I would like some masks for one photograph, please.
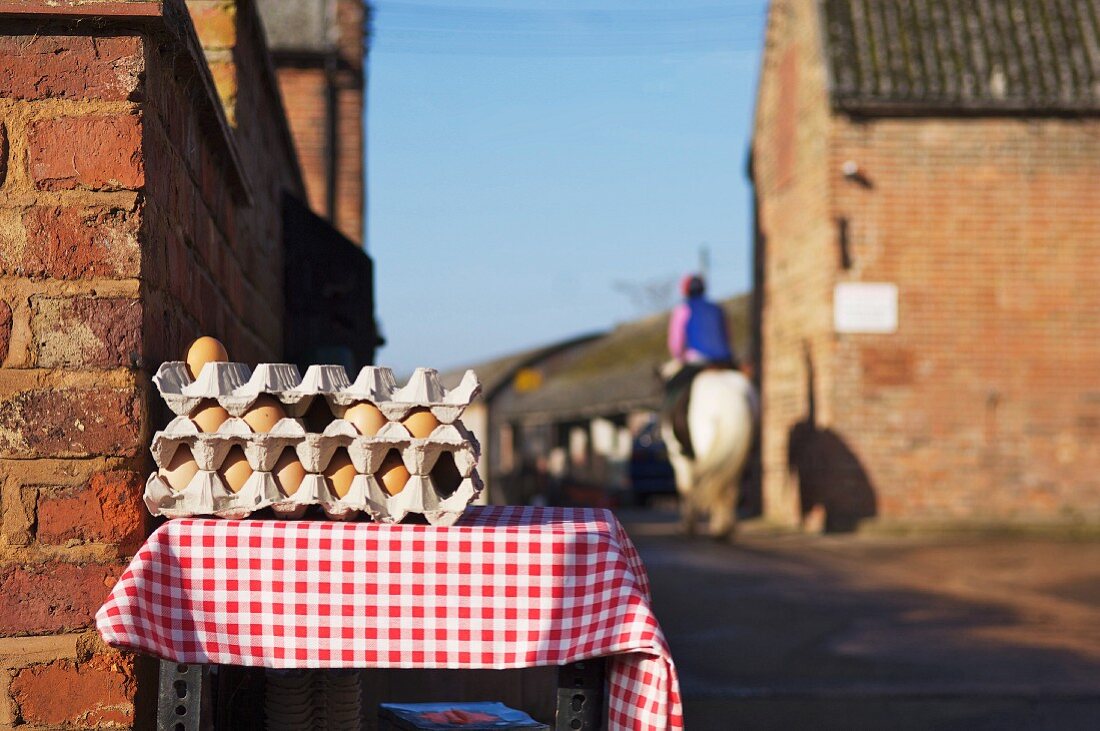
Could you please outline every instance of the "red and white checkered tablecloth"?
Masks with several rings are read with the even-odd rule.
[[[663,634],[651,610],[647,575],[634,547],[616,518],[606,510],[471,506],[454,527],[313,521],[182,519],[168,521],[147,540],[96,615],[98,631],[109,644],[176,661],[284,668],[512,668],[563,664],[598,656],[609,656],[609,727],[634,730],[683,728],[678,679]]]

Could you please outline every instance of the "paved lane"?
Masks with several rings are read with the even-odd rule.
[[[683,683],[688,731],[734,729],[1100,729],[1100,541],[775,535],[746,532],[735,547],[679,538],[666,514],[637,512],[621,514],[641,552],[653,580],[655,608],[671,644]]]

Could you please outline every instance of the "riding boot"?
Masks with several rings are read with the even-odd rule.
[[[681,452],[687,459],[694,459],[694,454],[688,422],[688,411],[690,402],[691,386],[695,376],[702,370],[701,366],[694,364],[687,364],[667,382],[664,409],[666,418],[680,447]]]
[[[695,455],[692,444],[688,421],[688,411],[690,396],[690,387],[681,390],[672,405],[671,420],[673,433],[681,448],[681,453],[688,459],[694,459]]]

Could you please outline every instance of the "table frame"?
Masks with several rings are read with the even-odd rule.
[[[160,664],[157,725],[158,731],[203,731],[212,727],[213,708],[210,684],[212,665],[178,663],[161,659]],[[607,725],[606,690],[606,659],[594,658],[559,666],[558,678],[555,731],[603,731]]]

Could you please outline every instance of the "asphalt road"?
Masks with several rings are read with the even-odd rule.
[[[652,580],[654,606],[672,650],[683,688],[687,731],[746,729],[1100,729],[1100,542],[1049,539],[775,535],[747,529],[733,546],[679,537],[668,513],[620,513],[640,551]]]

